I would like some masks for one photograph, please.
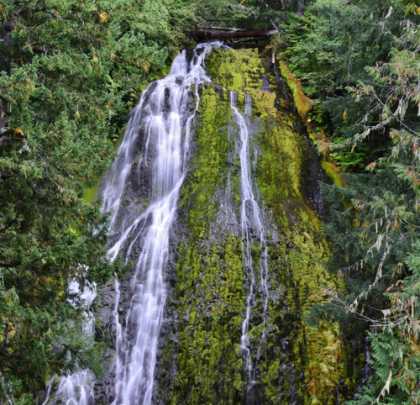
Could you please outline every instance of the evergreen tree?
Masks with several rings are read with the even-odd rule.
[[[420,361],[417,342],[420,330],[418,322],[419,272],[419,239],[420,146],[418,118],[420,61],[419,57],[420,41],[417,25],[418,17],[414,2],[392,1],[347,2],[338,0],[318,0],[311,5],[303,17],[294,17],[285,31],[289,47],[284,52],[311,95],[317,97],[333,135],[332,156],[345,168],[347,163],[354,173],[346,176],[346,187],[325,186],[326,194],[330,203],[330,223],[327,229],[335,248],[335,262],[330,266],[336,271],[342,272],[347,282],[346,295],[333,297],[332,302],[341,308],[347,324],[362,319],[370,329],[369,337],[373,355],[371,363],[372,373],[352,404],[410,404],[419,402],[418,383]]]

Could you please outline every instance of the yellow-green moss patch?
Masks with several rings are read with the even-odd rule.
[[[298,113],[303,120],[307,121],[307,115],[311,110],[313,106],[313,102],[310,98],[306,96],[304,92],[300,81],[296,77],[289,69],[287,65],[282,61],[279,63],[281,75],[285,78],[288,85],[292,93],[295,105]]]

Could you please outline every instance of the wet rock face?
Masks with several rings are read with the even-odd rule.
[[[158,404],[176,403],[197,404],[205,403],[246,404],[311,403],[335,403],[338,381],[344,374],[335,361],[342,351],[337,325],[326,323],[318,327],[310,327],[303,321],[312,304],[323,300],[322,288],[336,288],[337,282],[329,276],[326,267],[329,251],[321,231],[318,215],[322,214],[322,202],[319,191],[319,184],[322,174],[317,156],[292,108],[286,109],[275,77],[266,71],[256,50],[221,50],[214,53],[207,62],[212,84],[203,89],[188,177],[183,189],[178,212],[178,224],[174,233],[174,261],[171,267],[171,289],[166,311],[166,326],[162,333],[155,399]],[[250,125],[252,134],[250,164],[257,195],[263,209],[266,224],[269,261],[269,290],[270,296],[265,344],[257,346],[262,326],[262,299],[257,295],[250,323],[250,337],[253,357],[256,361],[256,383],[247,388],[243,355],[240,349],[241,326],[244,315],[247,292],[247,280],[243,264],[243,250],[239,223],[240,197],[238,146],[238,133],[233,126],[228,96],[230,91],[237,92],[239,109],[243,112],[245,95],[251,95],[253,102],[253,115]],[[261,254],[260,246],[252,247],[253,260],[258,261]]]
[[[339,281],[330,276],[326,270],[329,253],[328,246],[320,228],[319,216],[323,211],[318,182],[323,176],[316,153],[303,131],[298,116],[282,100],[283,95],[275,76],[265,69],[257,50],[217,50],[208,60],[208,69],[213,82],[203,87],[200,93],[200,106],[191,147],[187,178],[182,188],[177,213],[177,220],[171,231],[168,263],[164,274],[168,295],[160,336],[153,399],[154,404],[284,404],[335,403],[340,379],[346,376],[336,360],[343,354],[338,325],[324,322],[316,327],[307,325],[304,320],[312,305],[324,301],[322,290],[339,288]],[[246,94],[252,98],[253,109],[248,124],[250,132],[250,168],[255,197],[261,208],[266,235],[269,297],[267,317],[263,316],[264,301],[260,293],[261,275],[256,271],[257,289],[250,318],[249,335],[251,355],[255,365],[255,382],[250,385],[246,375],[244,357],[241,348],[241,335],[249,285],[244,265],[244,248],[241,221],[240,146],[238,129],[234,123],[229,97],[230,90],[238,93],[238,109],[243,113]],[[149,181],[152,155],[144,159],[144,133],[146,124],[142,122],[136,150],[138,165],[133,165],[128,180],[121,217],[130,218],[145,207],[150,196],[151,185]],[[96,386],[98,404],[111,403],[113,398],[115,327],[112,314],[115,301],[114,287],[110,284],[97,294],[102,297],[97,310],[102,332],[110,346],[105,363],[105,376]],[[129,305],[130,287],[128,277],[121,281],[120,319],[124,319]],[[264,253],[260,243],[253,242],[250,248],[252,260],[257,264]],[[131,253],[135,258],[143,243],[140,237]]]
[[[302,169],[301,178],[303,195],[313,211],[321,218],[323,218],[325,214],[325,209],[321,193],[321,183],[327,181],[327,178],[322,169],[319,155],[317,154],[315,146],[312,143],[306,133],[306,130],[301,122],[297,122],[296,127],[297,132],[300,133],[303,138],[303,142],[305,151],[305,164]]]
[[[114,310],[116,297],[114,284],[111,280],[98,291],[98,299],[96,305],[96,309],[97,331],[99,340],[107,343],[107,347],[103,361],[103,375],[97,381],[94,388],[95,394],[95,400],[96,404],[104,405],[112,403],[114,395],[114,384],[115,372],[114,367],[115,357],[116,327],[114,317]],[[121,283],[121,292],[123,297],[128,297],[128,276],[125,281]],[[126,298],[121,307],[120,313],[123,318],[128,306],[128,299]]]

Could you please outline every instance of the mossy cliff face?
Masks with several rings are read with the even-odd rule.
[[[322,158],[322,167],[325,173],[328,177],[337,187],[344,187],[344,180],[337,165],[329,158],[330,148],[330,142],[323,127],[316,124],[317,119],[313,120],[310,117],[310,113],[312,112],[314,103],[310,98],[305,95],[302,85],[298,78],[290,71],[287,65],[284,61],[279,61],[279,69],[292,95],[295,107],[298,114],[305,126],[307,133],[316,146]]]
[[[339,282],[325,270],[330,252],[321,229],[321,222],[305,197],[304,184],[308,183],[307,157],[313,156],[309,142],[294,129],[297,118],[275,108],[277,95],[272,78],[256,50],[218,50],[209,57],[208,67],[213,83],[202,90],[189,175],[182,192],[178,227],[176,231],[177,251],[167,313],[170,327],[164,328],[156,394],[157,402],[175,404],[236,404],[246,402],[262,404],[333,404],[340,399],[339,383],[346,379],[342,364],[343,350],[338,325],[324,321],[316,326],[310,326],[304,321],[312,305],[326,300],[326,291],[339,288]],[[240,348],[241,326],[245,311],[247,288],[243,265],[241,234],[238,224],[240,197],[239,183],[238,136],[233,125],[229,102],[229,91],[238,93],[238,105],[241,110],[246,93],[253,99],[252,169],[255,186],[266,224],[269,259],[269,282],[270,296],[267,322],[262,322],[260,298],[255,304],[249,332],[256,366],[257,383],[251,398],[246,393],[244,365]],[[256,245],[252,255],[257,259],[261,253]],[[266,332],[265,341],[261,341],[263,327]]]
[[[222,234],[223,223],[216,229],[220,198],[217,194],[222,194],[227,185],[229,151],[231,147],[227,134],[228,125],[230,121],[230,111],[229,104],[221,99],[212,86],[204,89],[201,95],[200,124],[197,128],[189,178],[185,185],[181,196],[180,209],[182,238],[177,248],[176,281],[169,305],[175,311],[176,331],[174,340],[167,342],[162,357],[162,364],[175,357],[175,370],[160,386],[164,399],[164,403],[178,404],[183,403],[198,404],[207,403],[218,403],[221,397],[228,403],[238,403],[242,390],[242,361],[239,350],[241,316],[244,306],[244,293],[240,239],[232,233]],[[166,370],[172,370],[173,366],[168,366]]]

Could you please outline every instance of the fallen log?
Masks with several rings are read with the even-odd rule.
[[[206,29],[198,29],[189,33],[194,38],[200,41],[205,40],[231,40],[249,38],[266,38],[271,36],[277,33],[279,31],[273,29],[269,30],[244,30],[232,28],[221,29],[217,28],[210,28]]]

